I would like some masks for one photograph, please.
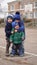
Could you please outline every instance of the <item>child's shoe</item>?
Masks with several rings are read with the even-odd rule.
[[[21,52],[19,52],[19,56],[22,57],[24,56],[24,54],[21,50]]]
[[[10,55],[11,57],[15,57],[14,56],[16,55],[13,55],[11,52]]]
[[[9,53],[6,53],[5,56],[8,57],[9,55]]]

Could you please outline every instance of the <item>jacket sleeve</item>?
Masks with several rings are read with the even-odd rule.
[[[20,23],[21,25],[19,29],[19,31],[23,31],[24,33],[24,40],[25,38],[25,28],[24,21],[21,21]]]
[[[20,23],[19,31],[24,31],[24,22],[22,20]]]
[[[11,34],[11,31],[8,31],[8,26],[6,24],[5,29],[5,33],[7,34]]]
[[[22,33],[22,41],[26,40],[25,39],[25,36],[23,35],[25,35],[23,31]]]
[[[15,22],[16,21],[12,22],[12,26],[14,29],[15,25]]]

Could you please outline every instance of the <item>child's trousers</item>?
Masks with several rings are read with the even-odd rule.
[[[16,54],[21,55],[23,54],[24,50],[22,46],[22,44],[13,44],[11,53],[14,55]]]
[[[6,38],[6,43],[7,41],[6,48],[6,53],[9,53],[9,48],[11,43],[10,42],[9,38]]]

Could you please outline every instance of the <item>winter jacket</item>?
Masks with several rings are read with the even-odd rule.
[[[9,38],[11,34],[12,27],[12,23],[7,22],[5,28],[6,37],[8,37]]]
[[[10,40],[14,43],[12,44],[21,44],[22,43],[22,39],[24,36],[24,32],[15,32],[10,36]],[[13,29],[12,30],[13,32]]]

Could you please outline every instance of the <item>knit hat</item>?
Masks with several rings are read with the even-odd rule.
[[[15,14],[15,20],[20,20],[21,19],[19,14]]]
[[[16,14],[20,15],[20,12],[19,11],[16,11],[15,15]]]
[[[7,19],[9,18],[13,19],[14,18],[13,15],[9,15],[8,14]]]

